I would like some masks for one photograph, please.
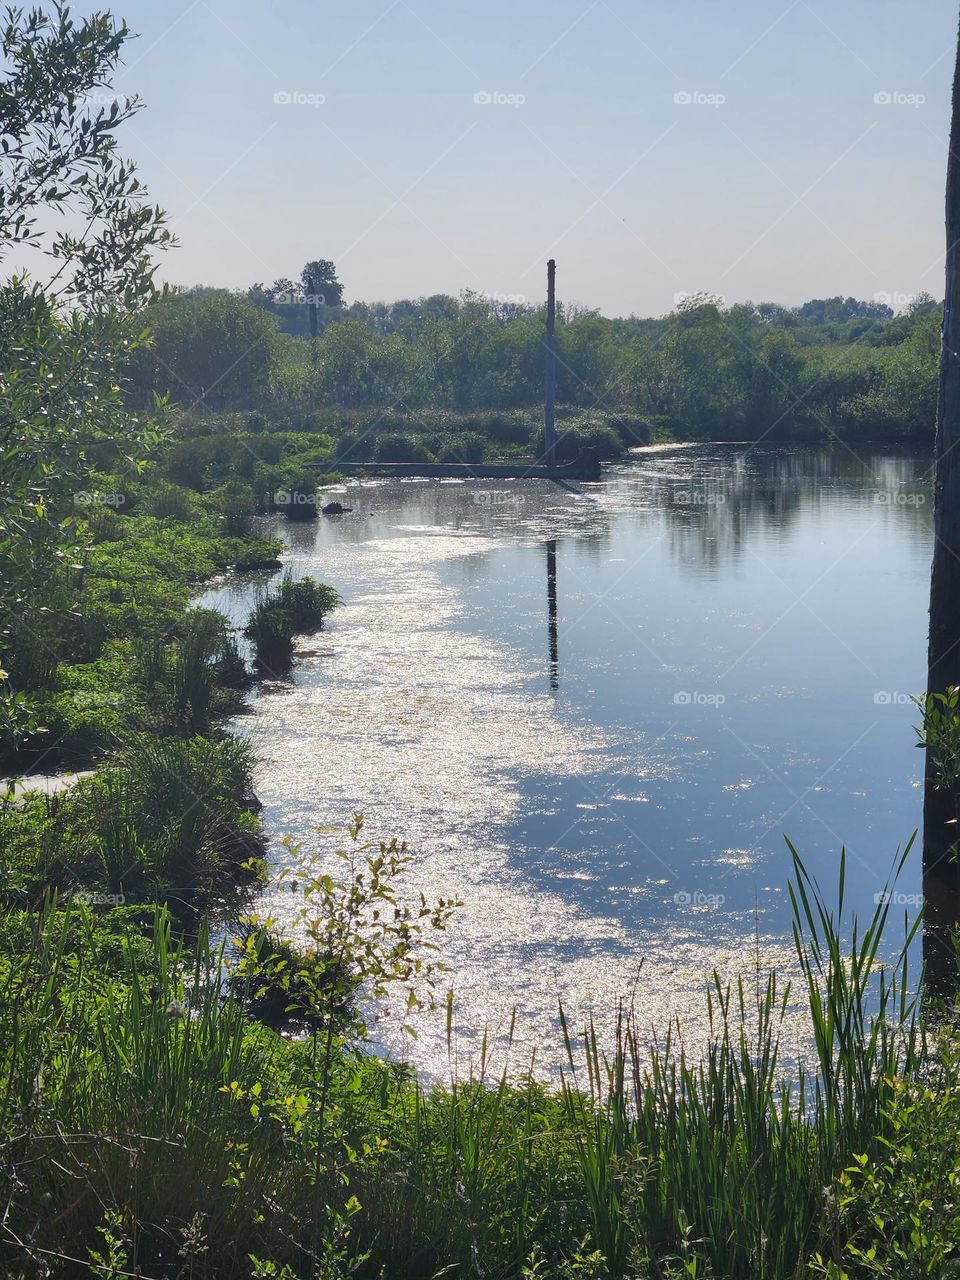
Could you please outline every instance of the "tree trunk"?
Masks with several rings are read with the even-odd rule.
[[[935,534],[931,587],[927,691],[943,693],[950,686],[960,685],[960,448],[960,252],[960,41],[958,37],[946,188],[946,278],[935,454],[934,526]],[[924,955],[930,992],[940,995],[956,987],[958,974],[951,941],[960,926],[960,878],[955,847],[958,839],[957,812],[952,789],[936,787],[935,764],[928,750],[926,760],[923,863],[925,907]]]

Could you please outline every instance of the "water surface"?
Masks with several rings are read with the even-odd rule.
[[[556,999],[608,1026],[619,998],[632,996],[641,1022],[660,1027],[675,1013],[697,1034],[709,970],[790,963],[787,832],[825,885],[834,884],[841,845],[848,849],[851,904],[870,913],[897,851],[920,821],[921,765],[909,696],[923,687],[931,521],[929,459],[868,449],[709,447],[637,455],[575,491],[545,482],[380,481],[346,487],[349,516],[283,527],[290,567],[335,585],[346,602],[319,636],[304,639],[291,682],[263,690],[240,725],[265,756],[256,781],[269,829],[329,849],[353,811],[364,811],[371,834],[405,838],[415,855],[412,888],[465,900],[444,947],[457,1002],[458,1054],[468,1059],[484,1026],[501,1033],[518,1010],[518,1067],[534,1044],[546,1069],[557,1061]],[[423,1015],[410,1057],[430,1072],[447,1069],[443,1017]],[[249,606],[249,588],[227,587],[204,598],[240,618]],[[897,886],[911,915],[920,886],[918,854]]]

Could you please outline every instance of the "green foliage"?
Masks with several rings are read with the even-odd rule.
[[[132,402],[139,408],[149,407],[156,395],[168,395],[188,409],[200,408],[218,412],[249,406],[269,383],[277,327],[273,319],[230,291],[197,287],[185,293],[169,293],[155,300],[145,311],[144,320],[150,331],[151,342],[134,353],[129,372]]]
[[[133,166],[117,156],[115,131],[140,108],[137,99],[115,100],[100,106],[130,32],[106,13],[75,21],[65,6],[6,11],[2,20],[3,82],[0,98],[0,129],[5,143],[0,158],[0,255],[29,256],[46,278],[12,277],[0,282],[0,330],[3,334],[4,364],[0,396],[0,445],[5,460],[0,478],[0,646],[5,652],[32,655],[21,663],[27,684],[46,677],[37,658],[46,634],[67,622],[73,607],[69,568],[83,539],[77,526],[93,449],[105,443],[116,449],[129,469],[157,441],[154,430],[124,421],[119,384],[128,349],[139,341],[137,310],[152,290],[151,254],[170,243],[160,211],[149,206]]]
[[[401,1021],[438,978],[436,941],[454,904],[408,901],[400,887],[408,855],[397,843],[364,845],[358,820],[348,850],[331,864],[296,848],[285,885],[295,906],[285,936],[270,921],[254,920],[230,969],[202,929],[194,945],[175,941],[167,914],[150,915],[141,934],[124,912],[94,910],[77,899],[31,918],[15,913],[0,922],[0,1131],[7,1157],[0,1171],[6,1215],[0,1257],[11,1275],[41,1261],[41,1248],[149,1274],[176,1273],[201,1253],[210,1275],[264,1275],[342,1275],[431,1276],[449,1269],[465,1274],[617,1280],[630,1275],[746,1277],[943,1275],[956,1250],[960,1056],[952,1029],[941,1032],[933,1058],[925,1057],[903,958],[880,962],[884,906],[844,950],[830,909],[797,860],[793,888],[798,950],[817,1051],[814,1067],[786,1085],[780,1055],[784,1009],[795,999],[773,974],[729,988],[716,980],[705,1011],[713,1030],[702,1058],[691,1059],[675,1035],[647,1044],[626,1008],[607,1055],[590,1025],[579,1038],[564,1024],[570,1063],[558,1090],[492,1072],[485,1041],[476,1071],[427,1090],[401,1067],[360,1054],[348,1043],[365,1032],[364,998],[385,1000]],[[305,1035],[286,1040],[246,1015],[250,1002],[268,992],[287,1003]]]
[[[916,730],[919,740],[917,745],[927,750],[930,754],[938,787],[948,790],[955,796],[960,782],[960,688],[954,686],[941,693],[929,693],[914,699],[922,714],[922,724]]]
[[[382,437],[377,441],[374,460],[387,463],[427,463],[435,460],[427,447],[416,439],[399,433]]]
[[[921,298],[900,317],[883,305],[836,298],[790,310],[770,304],[727,306],[705,293],[687,299],[673,312],[658,319],[606,319],[591,311],[561,306],[558,327],[558,404],[593,427],[610,426],[621,438],[620,450],[605,433],[595,441],[604,456],[616,456],[625,445],[647,443],[658,426],[682,438],[749,438],[854,433],[878,436],[929,436],[935,412],[940,310],[931,298]],[[543,311],[530,306],[506,306],[475,294],[384,304],[320,307],[320,337],[308,338],[306,295],[287,281],[232,297],[229,307],[280,320],[285,331],[256,353],[269,350],[269,367],[222,402],[196,400],[174,386],[170,394],[187,410],[234,409],[238,420],[223,436],[245,437],[249,468],[275,465],[262,430],[266,424],[334,437],[331,460],[429,461],[465,457],[458,438],[469,429],[493,452],[536,444],[543,396]],[[190,291],[177,304],[192,313],[192,343],[214,347],[221,340],[203,291]],[[181,349],[158,336],[157,357],[169,365]],[[263,413],[251,433],[241,409]],[[155,385],[140,386],[135,404],[146,403]],[[465,442],[474,460],[480,460],[479,445]]]
[[[294,637],[299,633],[310,633],[322,627],[324,617],[338,604],[339,598],[334,590],[309,578],[295,579],[287,572],[276,586],[262,590],[245,629],[246,636],[253,641],[259,661],[269,667],[282,666],[289,661],[292,655]]]
[[[825,1206],[833,1227],[837,1262],[818,1261],[815,1272],[836,1278],[908,1276],[917,1280],[934,1280],[954,1274],[960,1250],[960,1165],[955,1138],[960,1129],[960,1062],[956,1038],[951,1034],[940,1034],[930,1072],[924,1080],[895,1079],[884,1118],[884,1134],[878,1150],[872,1153],[854,1153],[852,1161],[825,1192]]]
[[[230,897],[234,884],[257,873],[249,860],[260,856],[263,846],[259,823],[252,811],[250,775],[253,761],[249,748],[235,739],[141,737],[128,741],[95,775],[49,797],[34,791],[15,803],[0,804],[0,845],[3,849],[4,891],[9,901],[38,903],[51,891],[69,895],[81,889],[122,901],[168,900],[179,915]]]

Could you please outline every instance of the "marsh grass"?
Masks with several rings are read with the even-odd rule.
[[[847,860],[841,859],[838,902],[831,908],[795,852],[791,897],[801,978],[796,993],[774,973],[727,984],[716,976],[704,1010],[710,1033],[703,1054],[691,1057],[673,1028],[651,1044],[625,1004],[607,1051],[593,1024],[576,1033],[562,1016],[567,1065],[557,1086],[494,1074],[485,1038],[476,1072],[429,1089],[401,1066],[366,1056],[328,1017],[302,1039],[286,1040],[248,1017],[244,999],[231,997],[224,955],[202,934],[192,949],[175,940],[167,913],[158,912],[145,940],[76,905],[8,919],[0,932],[0,1096],[3,1259],[15,1275],[38,1273],[45,1258],[99,1248],[105,1212],[118,1213],[129,1270],[153,1276],[289,1275],[428,1278],[441,1273],[493,1277],[745,1277],[772,1280],[809,1274],[856,1275],[856,1252],[869,1253],[875,1206],[895,1198],[889,1170],[905,1164],[926,1230],[917,1274],[932,1275],[953,1246],[922,1206],[934,1171],[957,1167],[955,1134],[936,1159],[909,1157],[909,1138],[925,1113],[904,1100],[932,1087],[942,1111],[954,1115],[957,1079],[927,1080],[925,1037],[906,965],[913,929],[892,956],[883,941],[890,906],[879,904],[865,927],[840,934]],[[815,1059],[792,1077],[780,1057],[784,1019],[789,1003],[802,998],[809,1013]],[[312,891],[333,906],[311,917],[320,942],[352,897],[343,898],[318,874]],[[912,1274],[911,1233],[898,1232],[900,1274]],[[402,986],[409,980],[404,941],[398,936]],[[351,984],[362,974],[362,954],[351,955]],[[186,1238],[203,1241],[200,1255],[184,1256]],[[905,1149],[899,1164],[890,1157],[894,1140]]]
[[[310,633],[322,628],[324,617],[339,603],[339,597],[333,589],[310,578],[295,579],[288,571],[276,586],[261,588],[244,633],[253,642],[260,665],[276,671],[288,666],[292,657],[294,636]]]

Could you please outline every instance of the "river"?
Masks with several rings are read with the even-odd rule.
[[[277,870],[286,833],[328,852],[354,811],[363,811],[371,835],[406,839],[414,855],[410,888],[464,899],[443,946],[456,999],[456,1051],[461,1068],[475,1055],[484,1026],[495,1039],[518,1014],[512,1066],[523,1067],[533,1046],[547,1072],[562,1058],[556,1011],[561,996],[575,1021],[589,1012],[609,1028],[619,999],[632,997],[640,1023],[663,1030],[672,1015],[697,1034],[709,971],[791,964],[788,834],[826,888],[835,885],[840,847],[848,849],[850,907],[868,915],[895,856],[920,821],[922,757],[915,747],[913,694],[923,688],[932,516],[929,458],[870,446],[705,446],[638,453],[606,470],[601,482],[567,488],[547,482],[375,481],[333,493],[353,511],[307,524],[276,523],[288,543],[287,566],[334,585],[345,601],[318,636],[303,638],[291,681],[263,685],[236,726],[262,754],[256,782]],[[374,1034],[432,1076],[448,1070],[444,1016],[417,1015],[418,1039],[401,1049],[384,1027]],[[202,602],[243,621],[253,588],[236,582],[206,593]],[[915,914],[920,888],[918,849],[897,884],[897,915]],[[282,912],[282,901],[268,889],[265,909]]]

